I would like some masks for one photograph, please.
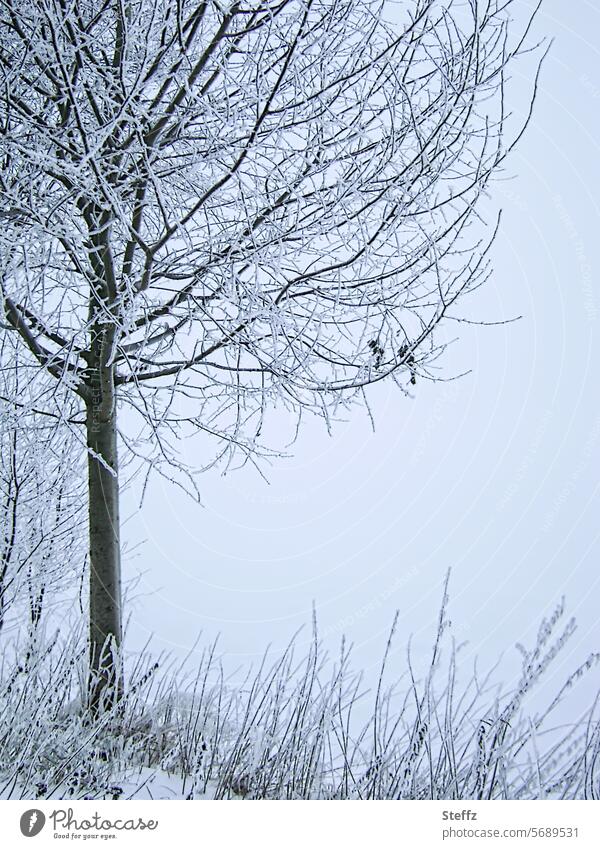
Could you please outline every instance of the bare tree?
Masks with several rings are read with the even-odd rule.
[[[121,640],[118,431],[124,445],[154,464],[177,463],[177,439],[186,424],[219,440],[218,458],[257,456],[266,409],[278,402],[328,418],[341,406],[364,400],[367,385],[390,378],[405,392],[420,379],[433,378],[432,364],[443,348],[434,331],[452,317],[456,300],[480,286],[490,274],[488,250],[494,234],[479,227],[477,203],[506,156],[505,71],[524,48],[531,20],[512,39],[509,15],[513,0],[410,0],[389,23],[385,3],[355,0],[0,0],[2,291],[5,324],[19,336],[30,356],[32,388],[36,369],[54,377],[62,391],[36,398],[45,411],[85,429],[88,460],[90,575],[90,664],[99,682],[89,697],[94,705],[114,678],[114,660]],[[128,404],[146,428],[141,434],[118,430],[118,413]],[[66,416],[62,408],[65,390],[78,399],[83,414]],[[512,144],[524,126],[511,130]]]
[[[54,420],[28,405],[21,366],[23,352],[16,339],[7,334],[0,342],[0,636],[7,630],[20,636],[25,632],[27,643],[26,660],[36,650],[43,614],[53,613],[76,598],[85,561],[81,471],[81,454],[72,434],[66,428],[57,428]]]

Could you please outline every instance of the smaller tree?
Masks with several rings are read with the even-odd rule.
[[[8,334],[0,345],[0,583],[0,637],[6,631],[26,632],[29,656],[36,648],[43,615],[55,613],[73,600],[81,579],[85,561],[84,507],[80,453],[72,433],[65,427],[57,427],[56,421],[27,404],[27,393],[21,389],[24,376],[20,368],[21,348],[14,348],[14,340]]]

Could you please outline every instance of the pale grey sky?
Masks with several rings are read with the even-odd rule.
[[[507,166],[514,179],[494,186],[505,213],[494,251],[495,277],[462,308],[468,318],[493,321],[522,314],[522,321],[496,328],[455,324],[447,329],[448,338],[458,337],[444,358],[443,377],[471,368],[471,374],[455,382],[416,385],[414,399],[405,399],[394,386],[380,387],[371,395],[377,431],[359,409],[329,437],[320,422],[307,421],[290,458],[265,468],[269,486],[250,468],[227,475],[208,471],[201,481],[203,508],[157,479],[149,489],[143,512],[136,512],[133,494],[125,495],[125,537],[131,545],[146,540],[126,562],[126,576],[145,570],[137,593],[151,593],[134,603],[128,648],[136,648],[153,633],[153,646],[184,655],[202,628],[206,641],[219,634],[231,668],[255,660],[268,643],[281,649],[298,626],[309,626],[314,599],[324,640],[334,652],[343,631],[355,645],[355,665],[368,668],[379,662],[395,609],[399,608],[398,664],[402,666],[404,640],[413,632],[417,652],[431,645],[444,573],[452,566],[451,615],[457,634],[487,660],[535,634],[539,620],[565,593],[569,611],[578,617],[579,629],[556,674],[567,672],[600,644],[598,601],[600,414],[598,387],[600,296],[596,280],[599,252],[598,177],[600,86],[600,8],[587,1],[546,0],[535,31],[556,38],[544,69],[533,123]],[[513,74],[514,108],[524,107],[532,69],[525,64]],[[283,414],[273,420],[280,442],[290,437],[292,425]],[[189,447],[193,462],[202,463],[199,441]]]

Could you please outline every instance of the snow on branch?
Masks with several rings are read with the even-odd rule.
[[[327,416],[332,409],[364,398],[364,386],[391,377],[406,389],[433,375],[429,367],[444,349],[437,332],[461,298],[487,281],[491,271],[480,202],[522,128],[507,116],[504,93],[507,68],[528,50],[529,20],[519,29],[510,24],[511,0],[464,3],[412,0],[401,8],[367,0],[288,0],[218,4],[148,0],[98,4],[85,0],[4,0],[0,9],[1,74],[0,202],[4,320],[17,332],[37,364],[89,403],[97,395],[103,411],[128,402],[154,427],[189,420],[252,450],[267,406],[277,403]],[[175,413],[177,397],[186,411]]]

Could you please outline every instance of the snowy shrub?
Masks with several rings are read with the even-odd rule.
[[[455,645],[446,616],[447,596],[445,592],[431,659],[425,671],[415,670],[409,648],[406,675],[388,684],[397,620],[393,623],[375,688],[366,689],[362,675],[352,672],[349,652],[343,641],[338,660],[331,662],[322,648],[314,620],[312,642],[306,654],[297,660],[297,639],[271,664],[266,653],[258,669],[239,687],[228,686],[214,644],[202,654],[193,677],[164,657],[154,661],[145,653],[128,665],[124,695],[99,719],[80,704],[87,670],[82,633],[49,641],[44,651],[23,663],[24,646],[5,650],[0,675],[0,798],[127,798],[131,797],[285,799],[479,799],[598,798],[600,791],[595,770],[600,750],[600,729],[596,703],[572,723],[553,728],[549,722],[574,685],[599,664],[600,655],[592,654],[566,680],[544,710],[529,717],[524,702],[547,673],[575,629],[572,620],[561,626],[565,612],[563,603],[542,623],[532,649],[519,648],[523,669],[512,690],[494,684],[492,673],[467,677],[462,662],[464,647]]]

